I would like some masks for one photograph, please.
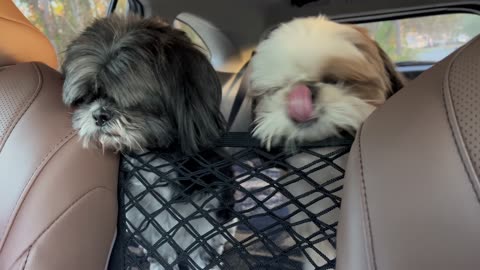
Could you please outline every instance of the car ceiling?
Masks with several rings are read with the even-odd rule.
[[[362,22],[395,17],[403,17],[419,13],[423,14],[427,12],[445,13],[450,12],[471,12],[480,11],[480,0],[469,1],[435,0],[316,0],[299,8],[291,4],[291,0],[165,0],[140,0],[145,8],[146,15],[158,15],[171,22],[179,14],[183,12],[194,14],[208,21],[222,30],[225,35],[229,37],[234,44],[240,48],[247,48],[258,43],[258,39],[265,30],[279,23],[287,21],[295,17],[299,17],[317,15],[321,13],[326,15],[333,19],[346,22]]]

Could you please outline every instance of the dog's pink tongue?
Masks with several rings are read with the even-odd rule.
[[[313,107],[311,90],[305,85],[299,84],[294,87],[290,92],[288,96],[288,113],[289,117],[298,122],[305,122],[311,119],[313,115]]]

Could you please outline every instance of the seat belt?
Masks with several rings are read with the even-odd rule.
[[[248,88],[246,80],[242,80],[234,100],[227,122],[227,129],[229,132],[239,112],[247,94]],[[238,81],[242,79],[249,65],[251,57],[241,68],[236,74],[233,80],[227,93],[230,93],[238,82]],[[256,53],[252,52],[252,57]]]

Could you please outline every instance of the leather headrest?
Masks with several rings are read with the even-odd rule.
[[[11,0],[0,0],[0,66],[4,66],[24,62],[30,62],[34,61],[44,63],[57,70],[58,64],[55,51],[49,40],[24,17]]]

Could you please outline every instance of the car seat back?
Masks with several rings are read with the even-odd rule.
[[[478,269],[480,262],[477,249],[480,238],[480,71],[480,36],[469,43],[415,79],[372,114],[360,130],[349,156],[338,236],[337,270],[387,269],[392,270],[417,270]]]
[[[95,149],[83,149],[76,134],[71,125],[71,113],[62,102],[62,76],[51,67],[56,67],[55,53],[48,42],[21,14],[10,1],[0,0],[0,269],[70,270],[105,269],[116,230],[118,156],[111,153],[103,153]]]

